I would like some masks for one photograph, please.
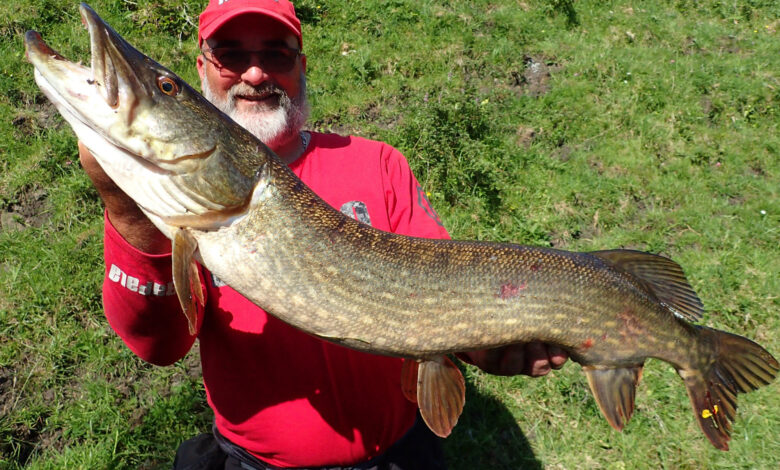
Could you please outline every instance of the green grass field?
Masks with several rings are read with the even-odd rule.
[[[632,248],[668,255],[681,263],[708,310],[702,323],[748,336],[780,356],[780,3],[771,0],[622,2],[576,1],[304,1],[296,2],[303,23],[312,113],[310,128],[356,134],[389,142],[405,154],[454,238],[507,241],[577,250]],[[179,442],[209,428],[212,414],[204,399],[197,350],[173,367],[155,368],[134,357],[108,326],[101,309],[102,251],[102,208],[94,190],[79,167],[74,135],[33,83],[32,66],[24,60],[22,33],[34,28],[67,58],[89,61],[88,35],[81,26],[75,0],[9,0],[0,7],[0,469],[168,469]],[[601,416],[578,365],[572,363],[542,379],[493,377],[467,367],[467,405],[462,419],[445,445],[452,469],[581,468],[779,468],[780,459],[780,386],[776,383],[741,398],[729,453],[714,450],[696,425],[681,381],[669,365],[649,360],[638,391],[636,415],[621,434],[612,430]],[[90,4],[133,44],[195,85],[196,24],[204,0],[140,1],[96,0]]]

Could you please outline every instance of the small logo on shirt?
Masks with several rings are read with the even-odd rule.
[[[365,203],[361,201],[349,201],[341,206],[340,212],[352,218],[368,225],[371,225],[370,217],[368,211],[367,207]]]
[[[143,283],[137,278],[126,273],[114,264],[111,264],[107,278],[112,281],[119,284],[132,292],[145,296],[157,296],[159,297],[175,295],[175,290],[173,282],[169,282],[165,284],[161,284],[153,281],[148,281]]]

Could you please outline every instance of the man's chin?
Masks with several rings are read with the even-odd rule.
[[[230,114],[235,121],[254,135],[266,144],[272,147],[280,140],[284,138],[288,126],[287,119],[277,111],[259,112],[235,112]]]
[[[265,117],[270,116],[279,111],[280,107],[278,99],[268,98],[261,100],[250,100],[237,98],[234,103],[234,108],[238,113],[255,118],[261,119]]]

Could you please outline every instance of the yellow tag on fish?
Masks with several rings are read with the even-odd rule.
[[[711,417],[715,414],[717,414],[719,410],[718,405],[714,405],[712,412],[708,409],[706,409],[702,410],[702,417],[706,419]]]

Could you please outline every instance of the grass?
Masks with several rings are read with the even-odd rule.
[[[780,6],[773,1],[663,1],[659,2],[533,1],[409,1],[321,2],[307,0],[296,3],[304,25],[313,129],[352,133],[387,141],[406,154],[449,230],[457,238],[510,241],[579,250],[625,247],[666,254],[681,263],[708,310],[703,323],[752,337],[777,355],[780,351],[780,242],[780,131],[780,82],[777,53]],[[56,0],[11,0],[0,5],[0,416],[0,469],[107,468],[168,468],[177,443],[209,427],[211,418],[200,383],[197,351],[168,369],[149,366],[133,356],[105,323],[100,307],[102,210],[97,195],[78,166],[74,135],[38,90],[23,56],[22,35],[26,29],[36,29],[68,58],[88,59],[88,34],[81,28],[75,2]],[[623,433],[613,432],[601,417],[578,366],[573,363],[543,379],[493,377],[469,367],[465,415],[445,444],[451,468],[777,468],[780,460],[780,395],[777,383],[742,398],[729,453],[715,451],[697,429],[680,379],[668,365],[650,360],[638,392],[636,414]],[[135,46],[197,85],[194,38],[201,1],[136,2],[102,0],[91,5]]]

